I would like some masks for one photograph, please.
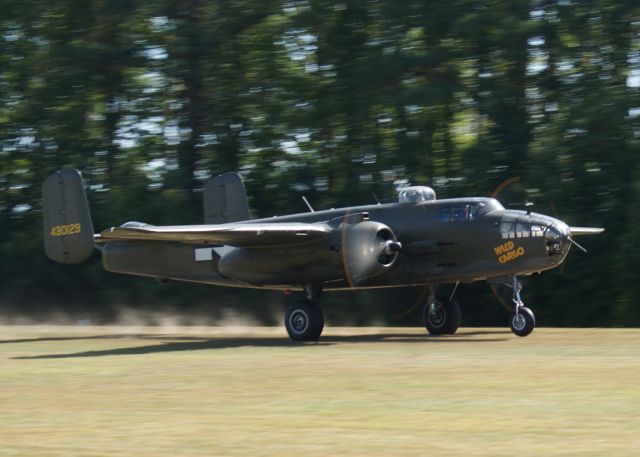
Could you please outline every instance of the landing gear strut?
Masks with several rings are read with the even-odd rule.
[[[460,325],[461,321],[461,311],[458,303],[451,298],[444,296],[435,296],[435,292],[433,289],[423,309],[423,323],[428,332],[432,335],[454,334]]]
[[[322,285],[315,284],[313,285],[305,285],[306,299],[300,299],[295,301],[288,306],[284,319],[285,327],[291,339],[298,341],[315,341],[319,339],[324,327],[324,316],[321,308],[314,299],[320,295],[322,290]]]
[[[534,313],[529,308],[525,307],[521,299],[520,294],[523,285],[517,280],[516,276],[513,276],[511,286],[513,290],[513,295],[512,299],[514,304],[514,311],[511,316],[510,325],[512,332],[518,336],[523,337],[529,335],[534,330],[536,323]]]

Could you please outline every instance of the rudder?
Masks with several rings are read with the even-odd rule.
[[[51,259],[57,262],[69,264],[79,263],[89,258],[93,250],[94,244],[94,232],[81,174],[77,169],[64,169],[51,174],[42,184],[43,203],[44,245],[46,254]]]
[[[246,195],[246,191],[241,177],[236,173],[224,173],[211,179],[206,183],[204,191],[204,220],[205,224],[220,224],[247,220],[251,219],[251,217]]]

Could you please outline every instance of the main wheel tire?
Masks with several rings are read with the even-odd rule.
[[[322,310],[319,305],[311,300],[299,300],[289,305],[285,314],[285,327],[291,339],[298,341],[313,341],[318,340],[322,332],[324,325],[324,318]]]
[[[510,323],[511,331],[516,335],[522,337],[529,335],[534,329],[536,324],[534,313],[530,309],[526,307],[520,307],[517,316],[514,312],[511,316]]]
[[[433,301],[425,304],[423,310],[423,323],[428,332],[432,335],[454,334],[460,326],[461,320],[461,311],[457,302],[444,296],[438,296]],[[432,311],[431,303],[436,304]]]

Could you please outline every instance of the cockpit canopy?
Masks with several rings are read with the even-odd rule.
[[[399,203],[404,204],[410,204],[423,202],[435,200],[436,196],[435,192],[432,188],[425,186],[412,186],[404,188],[399,191]]]

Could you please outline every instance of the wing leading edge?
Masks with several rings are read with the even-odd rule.
[[[590,227],[575,227],[571,226],[570,229],[571,235],[574,236],[591,235],[595,235],[603,233],[605,230],[604,228]]]
[[[325,238],[331,231],[330,226],[323,224],[283,223],[255,223],[237,224],[209,225],[156,226],[144,224],[126,225],[119,227],[115,227],[102,231],[99,237],[99,241],[123,240],[168,241],[199,244],[218,244],[239,247],[266,247],[302,244]]]

